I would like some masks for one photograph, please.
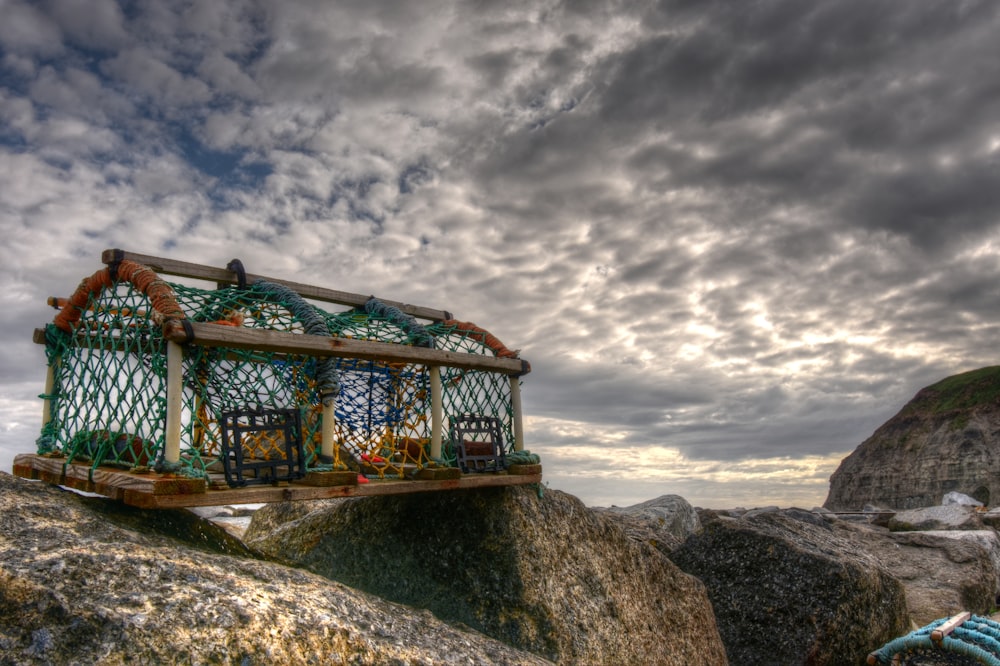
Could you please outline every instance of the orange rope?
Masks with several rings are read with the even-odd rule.
[[[155,273],[151,268],[128,260],[122,260],[118,267],[118,274],[119,280],[128,280],[151,300],[154,310],[166,319],[184,319],[185,315],[176,301],[174,290]]]
[[[468,334],[468,336],[480,342],[492,350],[497,357],[506,358],[518,358],[519,351],[508,349],[500,340],[484,329],[481,328],[472,323],[453,320],[445,320],[441,324],[451,326]]]
[[[155,314],[164,319],[185,319],[185,314],[177,303],[173,289],[150,268],[129,260],[122,260],[118,266],[118,280],[131,282],[133,286],[150,299]],[[63,331],[71,332],[74,325],[79,321],[91,297],[112,286],[110,268],[103,268],[81,282],[72,296],[64,303],[64,307],[55,317],[54,324]]]

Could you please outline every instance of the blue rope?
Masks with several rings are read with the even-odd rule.
[[[303,325],[305,334],[332,337],[327,327],[325,319],[295,291],[283,285],[259,279],[252,286],[253,290],[276,297]],[[337,372],[335,359],[328,357],[318,360],[316,366],[316,388],[324,405],[329,404],[336,398],[340,390],[339,378]]]
[[[413,341],[413,346],[431,348],[435,347],[434,337],[429,333],[427,329],[418,323],[414,317],[393,306],[383,303],[372,295],[364,305],[364,311],[370,315],[380,316],[397,325],[406,333],[409,339]]]
[[[973,659],[987,666],[1000,666],[1000,624],[979,616],[974,615],[937,643],[930,638],[933,630],[946,622],[948,618],[939,619],[921,628],[887,643],[872,654],[879,664],[889,664],[896,655],[904,655],[918,651],[943,652],[956,654]]]

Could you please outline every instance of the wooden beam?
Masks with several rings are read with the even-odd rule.
[[[107,249],[102,254],[102,263],[109,264],[125,259],[145,265],[161,274],[200,279],[227,284],[238,284],[238,279],[235,273],[225,268],[215,268],[187,262],[134,253],[116,249]],[[372,296],[323,288],[255,274],[247,273],[246,278],[248,285],[260,279],[286,286],[305,298],[355,307],[362,307]],[[393,306],[414,317],[435,321],[453,319],[452,313],[442,310],[380,299],[385,304]]]
[[[19,477],[39,479],[55,485],[63,485],[87,492],[92,492],[116,499],[123,499],[122,493],[131,491],[146,495],[166,495],[173,496],[205,493],[207,483],[201,478],[193,478],[152,472],[138,473],[107,467],[94,468],[88,463],[67,463],[66,457],[50,457],[33,454],[17,454],[14,461],[14,474]]]
[[[250,486],[236,489],[212,490],[199,494],[175,495],[152,495],[133,490],[125,490],[124,502],[128,504],[150,509],[266,503],[284,501],[408,494],[412,493],[535,484],[542,482],[542,475],[477,474],[463,476],[457,479],[431,480],[373,480],[365,484],[333,486],[307,486],[294,483],[281,486]]]
[[[942,640],[965,622],[971,618],[971,612],[965,611],[952,617],[940,625],[931,632],[931,641],[938,645]]]
[[[432,365],[429,369],[429,381],[431,392],[431,439],[430,458],[438,461],[442,456],[443,428],[443,390],[440,371],[440,366]]]
[[[34,479],[96,493],[137,507],[151,509],[265,503],[282,501],[406,494],[412,493],[536,484],[542,481],[541,465],[514,466],[509,472],[455,475],[458,470],[443,467],[438,478],[411,480],[371,480],[367,483],[357,484],[356,473],[345,474],[350,482],[342,485],[310,485],[310,479],[289,483],[217,489],[208,485],[205,480],[152,472],[142,474],[106,467],[92,468],[86,464],[66,463],[66,458],[41,456],[34,454],[18,454],[14,461],[14,475],[23,478]]]
[[[513,447],[515,451],[522,451],[524,447],[523,415],[520,388],[520,379],[516,376],[510,376],[509,380],[511,400],[512,424],[514,443]]]
[[[167,341],[167,355],[166,400],[164,454],[164,462],[170,465],[178,463],[180,459],[180,445],[182,426],[184,371],[183,367],[184,351],[183,347],[175,342]]]
[[[404,363],[447,366],[461,369],[497,372],[518,376],[524,374],[530,366],[520,359],[502,358],[380,342],[226,326],[208,323],[191,322],[190,327],[193,337],[189,340],[184,325],[174,319],[164,325],[164,337],[171,341],[181,343],[189,342],[208,347],[223,347],[281,353],[328,357],[351,358],[392,363]]]

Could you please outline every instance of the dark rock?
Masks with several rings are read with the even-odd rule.
[[[230,543],[224,532],[214,532],[208,524],[196,539],[198,549],[181,540],[173,520],[198,519],[189,512],[167,512],[158,517],[104,500],[93,500],[37,482],[24,481],[0,472],[0,663],[21,665],[80,664],[237,664],[246,665],[339,663],[362,664],[541,664],[547,661],[474,632],[443,623],[426,612],[400,606],[301,570],[250,558],[223,554],[230,546],[213,542],[216,537]],[[170,535],[158,533],[164,523]]]
[[[621,517],[591,510],[569,494],[549,490],[542,497],[532,488],[514,487],[350,499],[329,504],[297,518],[285,507],[275,504],[258,510],[246,535],[249,544],[267,555],[392,600],[429,609],[440,618],[468,626],[505,642],[565,664],[725,664],[726,658],[703,584],[682,572],[651,546],[631,541],[619,524]],[[293,519],[276,527],[279,515]]]
[[[971,496],[985,505],[1000,498],[1000,367],[989,367],[948,378],[922,390],[897,414],[883,425],[843,461],[831,477],[829,494],[823,506],[835,511],[850,511],[869,502],[893,509],[907,509],[939,505],[945,494],[955,491]]]
[[[757,507],[753,508],[743,512],[742,516],[751,517],[763,514],[770,513],[775,513],[780,511],[780,507],[771,505],[773,506]]]
[[[861,664],[870,650],[908,631],[904,587],[860,547],[851,525],[834,522],[802,520],[804,512],[769,511],[737,518],[702,513],[703,531],[691,537],[670,556],[683,570],[700,578],[706,584],[730,663],[790,666],[800,664]]]

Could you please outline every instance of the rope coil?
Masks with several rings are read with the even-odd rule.
[[[869,666],[910,663],[910,659],[920,663],[937,656],[947,659],[951,663],[956,659],[961,663],[973,663],[988,666],[1000,666],[1000,624],[989,619],[968,613],[964,613],[957,616],[936,620],[923,627],[890,641],[877,650],[868,655],[867,662]]]

